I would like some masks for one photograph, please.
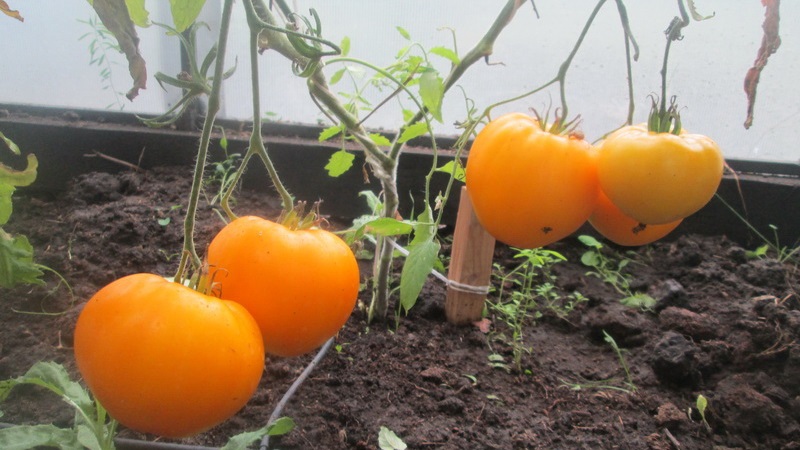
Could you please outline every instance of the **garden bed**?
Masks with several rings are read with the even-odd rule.
[[[589,274],[579,260],[586,248],[573,237],[550,247],[569,259],[552,267],[559,293],[578,291],[587,299],[564,317],[544,306],[540,318],[522,329],[531,353],[523,353],[520,372],[513,367],[511,347],[497,339],[508,327],[491,312],[482,330],[478,326],[454,327],[444,320],[445,287],[431,277],[415,309],[396,323],[366,325],[364,312],[357,310],[336,339],[336,345],[295,395],[283,413],[296,421],[298,428],[275,442],[282,449],[378,449],[378,431],[383,425],[397,433],[413,449],[726,449],[796,449],[800,440],[800,280],[797,265],[768,258],[749,258],[747,252],[762,243],[737,241],[721,235],[701,236],[680,231],[670,238],[626,255],[633,289],[651,294],[658,302],[651,311],[621,306],[621,295],[610,285]],[[15,198],[15,210],[7,231],[28,235],[36,250],[37,261],[61,273],[72,286],[74,298],[48,274],[48,288],[26,287],[4,290],[0,314],[0,379],[19,376],[37,361],[58,361],[77,377],[71,347],[74,324],[83,303],[101,286],[124,275],[143,271],[172,276],[182,241],[182,218],[192,170],[188,165],[153,168],[143,172],[91,173],[73,178],[62,193],[40,192]],[[218,446],[237,433],[263,426],[286,389],[310,359],[311,355],[293,359],[270,358],[257,394],[237,416],[210,431],[181,443]],[[73,411],[51,394],[37,388],[20,387],[1,405],[4,422],[72,424]],[[236,213],[275,216],[274,198],[247,189],[237,195]],[[203,247],[223,223],[207,204],[199,209],[197,243]],[[507,268],[515,264],[511,250],[498,245],[495,261]],[[614,338],[630,371],[630,387],[619,356],[604,338],[603,330]],[[699,394],[708,399],[707,428],[695,407]],[[149,440],[155,439],[122,429],[120,437]],[[333,228],[348,225],[331,218]],[[364,273],[369,272],[370,261],[360,264]]]

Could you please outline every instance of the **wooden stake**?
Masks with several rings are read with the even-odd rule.
[[[482,315],[491,275],[495,240],[479,223],[473,209],[466,187],[462,187],[451,253],[451,259],[448,277],[450,281],[447,290],[445,309],[448,322],[460,325],[468,324],[479,321]]]

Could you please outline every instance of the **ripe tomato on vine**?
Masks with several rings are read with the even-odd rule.
[[[202,432],[229,418],[245,405],[257,388],[264,368],[264,349],[258,327],[250,314],[239,304],[209,296],[153,274],[139,273],[118,279],[99,290],[86,304],[77,321],[74,338],[74,353],[78,368],[90,390],[112,417],[129,428],[166,437],[184,437]]]
[[[598,190],[595,152],[590,144],[576,134],[564,135],[552,133],[543,128],[539,120],[522,113],[510,113],[491,121],[481,130],[471,147],[466,166],[466,182],[478,220],[487,231],[499,240],[509,245],[522,248],[540,247],[562,239],[577,230],[588,218],[594,209]]]
[[[239,217],[224,227],[211,242],[207,256],[209,273],[216,295],[240,303],[251,313],[260,327],[266,353],[282,356],[297,356],[315,349],[339,331],[351,314],[357,298],[360,281],[359,270],[354,254],[346,243],[333,233],[317,228],[295,230],[278,223],[254,216]]]

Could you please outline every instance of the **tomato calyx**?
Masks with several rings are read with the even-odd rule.
[[[648,118],[648,131],[656,133],[668,133],[676,135],[680,135],[682,128],[679,110],[676,100],[676,96],[671,96],[669,108],[666,106],[666,102],[659,103],[658,99],[655,95],[651,95],[652,106]]]
[[[540,125],[541,129],[555,135],[563,135],[570,138],[582,140],[584,139],[584,135],[582,131],[578,129],[581,121],[581,116],[579,115],[568,121],[560,113],[560,109],[556,107],[554,118],[551,124],[549,121],[549,108],[543,117],[535,108],[530,108]]]
[[[315,202],[312,206],[310,211],[305,211],[307,205],[305,201],[298,201],[291,210],[283,212],[276,222],[292,230],[305,230],[320,226],[326,220],[321,217],[319,211],[320,201]]]

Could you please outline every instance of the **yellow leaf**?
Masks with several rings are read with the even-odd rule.
[[[24,22],[24,18],[20,15],[18,11],[14,10],[11,10],[7,3],[3,0],[0,0],[0,11],[7,15],[20,21]]]

